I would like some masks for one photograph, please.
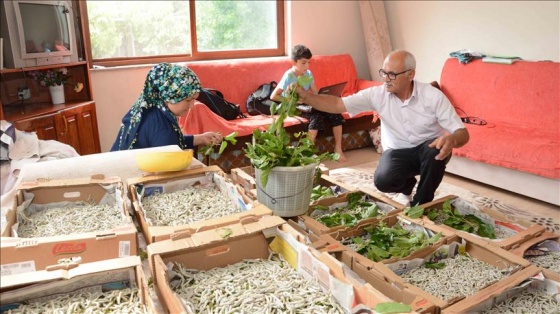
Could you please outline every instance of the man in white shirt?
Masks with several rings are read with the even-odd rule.
[[[372,87],[343,98],[309,93],[298,87],[297,92],[300,98],[307,104],[319,110],[334,113],[348,112],[351,116],[364,111],[376,110],[381,119],[381,142],[384,150],[374,176],[374,183],[378,190],[388,193],[403,193],[409,201],[406,206],[426,203],[432,201],[436,190],[443,178],[446,165],[451,157],[452,149],[465,145],[469,139],[469,135],[457,113],[445,95],[438,89],[428,84],[414,80],[416,63],[414,56],[409,52],[402,50],[395,50],[387,56],[379,73],[384,79],[385,85]],[[420,175],[420,181],[413,199],[411,194],[417,182],[416,175]]]

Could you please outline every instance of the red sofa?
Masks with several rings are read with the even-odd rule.
[[[470,142],[462,148],[454,150],[452,159],[448,166],[449,172],[558,205],[560,204],[560,63],[547,61],[536,62],[518,61],[510,65],[503,64],[487,63],[478,60],[462,65],[457,59],[449,58],[443,68],[440,80],[440,87],[462,117],[475,117],[486,122],[486,125],[466,124],[470,134]]]
[[[217,89],[223,93],[226,100],[240,105],[242,112],[247,113],[246,100],[261,84],[280,80],[285,71],[292,66],[288,57],[267,58],[215,61],[206,61],[185,63],[199,76],[201,83],[204,87]],[[238,131],[238,144],[229,147],[220,157],[216,154],[204,158],[207,164],[216,164],[228,172],[232,168],[250,165],[249,160],[245,158],[242,149],[246,147],[245,143],[251,139],[253,130],[257,128],[264,130],[272,121],[271,116],[250,116],[228,121],[216,115],[201,103],[197,103],[186,116],[181,118],[179,123],[184,133],[195,134],[211,131],[218,131],[225,135]],[[343,95],[350,95],[362,89],[383,83],[359,79],[351,56],[347,54],[337,55],[313,56],[310,67],[315,79],[318,88],[346,81],[347,83]],[[377,123],[376,114],[372,111],[359,114],[351,118],[345,113],[346,122],[343,126],[343,151],[373,145],[368,133]],[[317,138],[316,144],[320,151],[332,150],[334,145],[331,128],[327,127],[325,131],[320,133]],[[285,122],[285,126],[290,133],[307,130],[308,122],[305,118],[288,118]],[[199,155],[199,159],[204,157]]]

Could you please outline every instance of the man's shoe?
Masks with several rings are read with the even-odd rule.
[[[410,205],[412,198],[412,194],[408,195],[401,193],[396,193],[396,196],[392,197],[392,199],[406,206],[406,207],[410,207]]]

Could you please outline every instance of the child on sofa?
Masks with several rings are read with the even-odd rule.
[[[313,76],[309,68],[310,61],[312,57],[310,49],[303,45],[295,45],[291,52],[291,57],[292,67],[286,71],[277,86],[271,94],[271,99],[281,102],[281,96],[287,97],[286,90],[291,84],[297,81],[297,78],[303,75],[311,77],[311,83],[303,88],[317,94],[318,90],[315,84]],[[347,160],[342,150],[342,124],[344,120],[341,114],[336,114],[328,113],[313,109],[308,113],[304,113],[304,117],[309,119],[308,139],[315,141],[319,130],[322,130],[326,119],[332,126],[333,135],[335,142],[335,152],[340,155],[338,162],[345,162]]]

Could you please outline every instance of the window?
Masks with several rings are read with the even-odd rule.
[[[81,9],[85,26],[84,33],[89,61],[96,65],[111,66],[150,63],[229,58],[235,58],[284,55],[284,20],[283,0],[272,1],[110,1],[88,0]]]

